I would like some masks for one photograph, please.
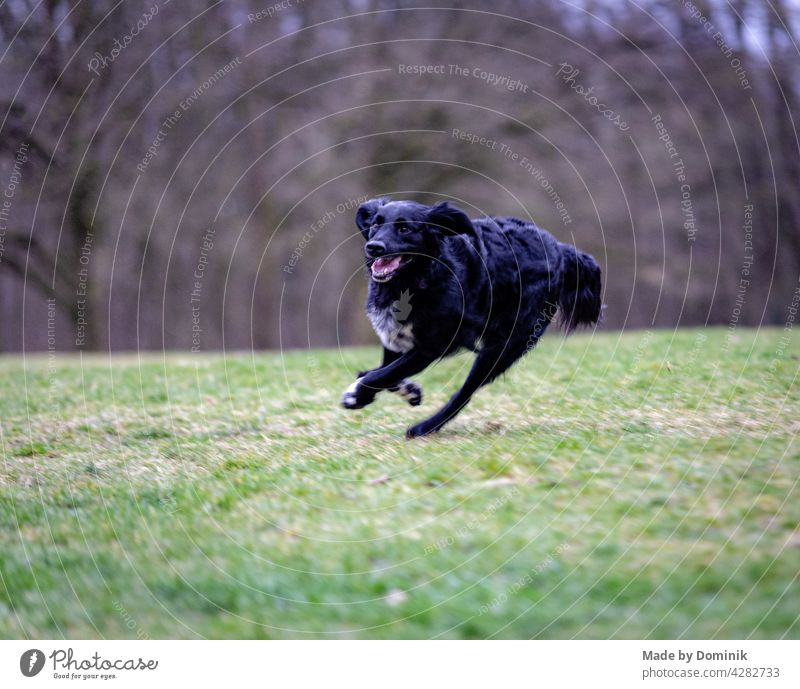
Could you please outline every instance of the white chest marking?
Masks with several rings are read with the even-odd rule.
[[[415,343],[411,324],[406,322],[398,322],[393,309],[390,307],[386,309],[369,309],[367,313],[375,331],[385,348],[395,352],[405,353],[413,349]]]

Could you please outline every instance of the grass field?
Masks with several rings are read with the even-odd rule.
[[[417,378],[427,397],[416,410],[385,393],[367,410],[346,413],[337,403],[356,370],[375,364],[378,348],[250,355],[44,356],[0,358],[1,404],[0,525],[0,637],[508,638],[800,637],[800,488],[798,347],[782,330],[710,330],[585,334],[566,339],[554,334],[503,379],[480,393],[463,414],[436,437],[408,442],[403,429],[443,403],[467,373],[468,355],[443,362]]]

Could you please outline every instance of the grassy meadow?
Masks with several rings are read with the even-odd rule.
[[[362,412],[341,410],[338,399],[357,371],[377,363],[378,347],[270,353],[0,357],[0,637],[249,638],[800,638],[800,396],[798,347],[782,330],[707,329],[550,336],[502,380],[481,391],[460,417],[434,438],[406,441],[403,430],[441,405],[467,375],[470,355],[444,361],[415,379],[426,389],[422,407],[413,408],[386,392]]]

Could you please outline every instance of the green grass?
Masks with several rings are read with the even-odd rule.
[[[797,346],[782,330],[720,330],[551,336],[505,378],[481,392],[460,417],[436,437],[408,442],[403,429],[443,403],[466,374],[470,356],[445,361],[418,377],[427,395],[421,409],[384,393],[366,410],[346,413],[337,404],[354,371],[376,362],[376,348],[274,354],[130,356],[0,358],[0,447],[0,637],[208,637],[683,638],[800,636],[800,463],[796,440],[800,419]]]

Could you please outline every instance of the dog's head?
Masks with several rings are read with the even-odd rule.
[[[462,234],[475,236],[475,229],[467,215],[462,211],[446,202],[441,202],[433,206],[428,206],[412,201],[392,201],[380,198],[368,201],[361,205],[356,214],[356,223],[365,239],[365,260],[373,280],[377,282],[387,282],[416,266],[420,268],[438,256],[440,243],[445,237]]]

